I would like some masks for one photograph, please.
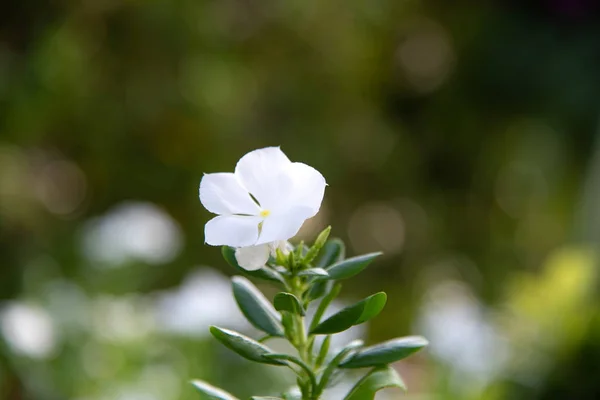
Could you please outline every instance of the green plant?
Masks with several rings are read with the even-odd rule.
[[[345,247],[342,241],[335,239],[328,240],[330,227],[321,232],[312,246],[308,247],[301,243],[284,251],[278,248],[266,264],[260,269],[249,271],[241,267],[237,261],[234,247],[222,246],[222,254],[228,263],[246,276],[271,282],[281,290],[271,302],[245,277],[237,276],[232,278],[233,294],[242,312],[251,324],[266,334],[257,340],[227,329],[212,326],[209,331],[221,343],[244,358],[255,362],[290,368],[297,375],[297,388],[277,397],[255,396],[251,399],[288,399],[315,400],[320,399],[325,388],[332,383],[334,375],[345,369],[372,368],[363,378],[359,380],[347,395],[344,400],[372,400],[378,390],[388,387],[398,387],[406,389],[402,379],[389,364],[402,359],[421,349],[428,344],[427,340],[418,336],[399,338],[365,348],[361,340],[355,340],[336,352],[330,352],[331,336],[368,321],[378,315],[384,307],[388,296],[383,292],[374,294],[337,312],[323,320],[326,310],[342,289],[340,281],[353,277],[365,269],[380,253],[372,253],[345,259]],[[203,381],[195,380],[191,383],[209,399],[224,400],[236,400],[234,396]],[[284,354],[276,353],[263,343],[274,337],[287,338],[298,354]],[[306,309],[314,301],[320,301],[312,320],[307,324]],[[321,345],[316,348],[317,335],[326,335]]]

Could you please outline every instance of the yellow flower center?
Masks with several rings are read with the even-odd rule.
[[[260,216],[262,217],[266,217],[270,215],[270,211],[268,210],[263,210],[260,212]]]

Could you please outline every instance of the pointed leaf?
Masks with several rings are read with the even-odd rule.
[[[284,311],[303,316],[305,315],[305,311],[297,297],[290,293],[282,292],[276,295],[274,299],[274,306],[276,310],[281,312]]]
[[[190,382],[197,390],[206,396],[211,400],[238,400],[238,399],[225,391],[219,388],[200,380],[194,380]]]
[[[329,280],[323,280],[312,283],[310,289],[306,292],[305,297],[309,302],[317,299],[321,297],[326,293],[330,291],[333,286],[333,281]]]
[[[327,335],[323,341],[321,345],[320,350],[318,354],[318,356],[315,362],[316,366],[319,367],[324,363],[327,357],[329,351],[332,335]]]
[[[350,358],[340,364],[340,368],[361,368],[389,364],[407,357],[428,345],[428,341],[424,338],[420,336],[408,336],[410,337],[399,338],[395,339],[365,348],[355,354]]]
[[[252,339],[237,332],[231,330],[220,328],[215,326],[211,326],[210,329],[211,334],[224,345],[241,356],[247,359],[261,363],[276,365],[286,365],[282,362],[277,360],[263,358],[263,355],[275,353],[270,348]]]
[[[327,226],[324,230],[320,232],[315,241],[313,245],[317,250],[319,250],[324,246],[328,239],[331,231],[331,226]]]
[[[388,366],[383,366],[374,369],[357,383],[344,399],[345,400],[374,400],[376,392],[382,389],[393,387],[400,388],[406,391],[406,387],[403,381],[397,372],[392,368]]]
[[[275,261],[278,266],[287,266],[287,258],[283,252],[278,246],[275,251],[276,253]]]
[[[378,256],[382,254],[380,251],[346,259],[327,268],[327,271],[331,279],[337,280],[349,278],[359,273],[363,270]]]
[[[319,324],[310,331],[311,334],[329,334],[341,332],[353,326],[364,322],[379,314],[385,305],[387,297],[383,291],[370,296],[359,302],[345,308],[334,314],[324,321]]]
[[[290,251],[287,257],[287,264],[291,271],[295,271],[297,267],[297,260],[294,251]]]
[[[300,276],[314,277],[323,278],[328,278],[329,274],[325,269],[321,268],[311,268],[299,272],[297,275]]]
[[[323,372],[316,391],[319,395],[328,384],[331,377],[340,364],[347,355],[359,348],[364,344],[362,340],[354,340],[348,344],[337,353],[329,363]]]
[[[342,240],[335,238],[337,239],[331,239],[327,241],[319,253],[313,265],[318,268],[325,268],[344,259],[345,255],[345,246]]]
[[[301,241],[295,248],[294,250],[295,254],[295,258],[298,260],[303,260],[303,257],[307,254],[309,250],[307,246],[304,243],[304,241]]]
[[[308,251],[304,257],[303,262],[307,264],[312,262],[319,253],[322,248],[325,244],[328,238],[331,231],[331,226],[326,227],[318,236],[313,245]]]
[[[233,293],[236,301],[242,312],[251,324],[257,328],[273,336],[284,336],[284,331],[279,319],[279,315],[270,303],[258,289],[246,278],[239,276],[234,276],[232,280]]]
[[[382,311],[385,306],[387,300],[387,296],[385,292],[380,292],[373,295],[364,300],[365,302],[365,306],[362,313],[360,317],[353,325],[357,325],[365,322],[375,317]]]
[[[235,248],[227,246],[222,246],[222,253],[223,257],[227,262],[229,264],[237,270],[247,276],[274,282],[283,283],[283,279],[279,273],[267,267],[263,267],[259,270],[251,271],[246,270],[239,265],[235,256]]]
[[[330,334],[344,331],[351,327],[361,316],[365,305],[361,302],[354,305],[347,307],[336,313],[318,325],[310,331],[310,334]]]

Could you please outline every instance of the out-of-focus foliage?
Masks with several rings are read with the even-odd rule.
[[[216,249],[203,245],[203,224],[210,217],[197,202],[197,186],[203,172],[224,171],[247,151],[268,145],[281,145],[290,158],[317,167],[329,181],[323,211],[306,225],[299,236],[310,239],[328,223],[349,244],[348,255],[384,250],[383,259],[360,279],[348,279],[343,296],[349,304],[381,288],[389,293],[388,308],[366,329],[353,332],[371,342],[412,332],[430,338],[430,352],[397,366],[414,395],[447,399],[597,399],[600,395],[600,317],[596,249],[600,231],[600,146],[597,142],[600,95],[600,17],[594,1],[576,0],[502,2],[392,1],[361,2],[201,0],[81,1],[5,0],[0,7],[0,399],[166,400],[199,398],[186,381],[193,377],[207,379],[241,397],[254,393],[277,393],[290,379],[272,367],[252,367],[205,340],[209,323],[249,332],[232,298],[225,274],[232,274]]]

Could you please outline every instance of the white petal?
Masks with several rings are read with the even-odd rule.
[[[268,260],[269,256],[269,244],[264,244],[262,245],[243,247],[236,249],[235,256],[238,263],[241,267],[247,270],[257,270],[264,266]]]
[[[324,195],[326,185],[326,181],[322,174],[312,167],[302,163],[297,162],[287,166],[287,173],[293,183],[293,189],[290,196],[287,201],[289,207],[304,207],[311,210],[308,217],[316,215],[320,208]]]
[[[273,210],[281,203],[281,199],[286,197],[289,193],[292,187],[292,182],[288,175],[286,168],[290,166],[291,162],[279,147],[268,147],[250,152],[243,156],[238,162],[235,169],[235,173],[244,186],[258,201],[263,209]]]
[[[273,214],[264,219],[259,239],[256,243],[257,245],[276,241],[287,240],[296,235],[302,225],[312,211],[310,208],[295,207],[282,214]]]
[[[258,225],[262,219],[261,217],[249,216],[231,216],[218,216],[208,221],[205,227],[205,242],[210,245],[215,246],[225,245],[235,247],[241,247],[254,245],[258,237]]]
[[[240,214],[257,215],[260,210],[255,202],[253,201],[248,192],[240,183],[235,174],[231,173],[214,173],[204,175],[200,183],[199,191],[200,201],[208,211],[217,214]]]

